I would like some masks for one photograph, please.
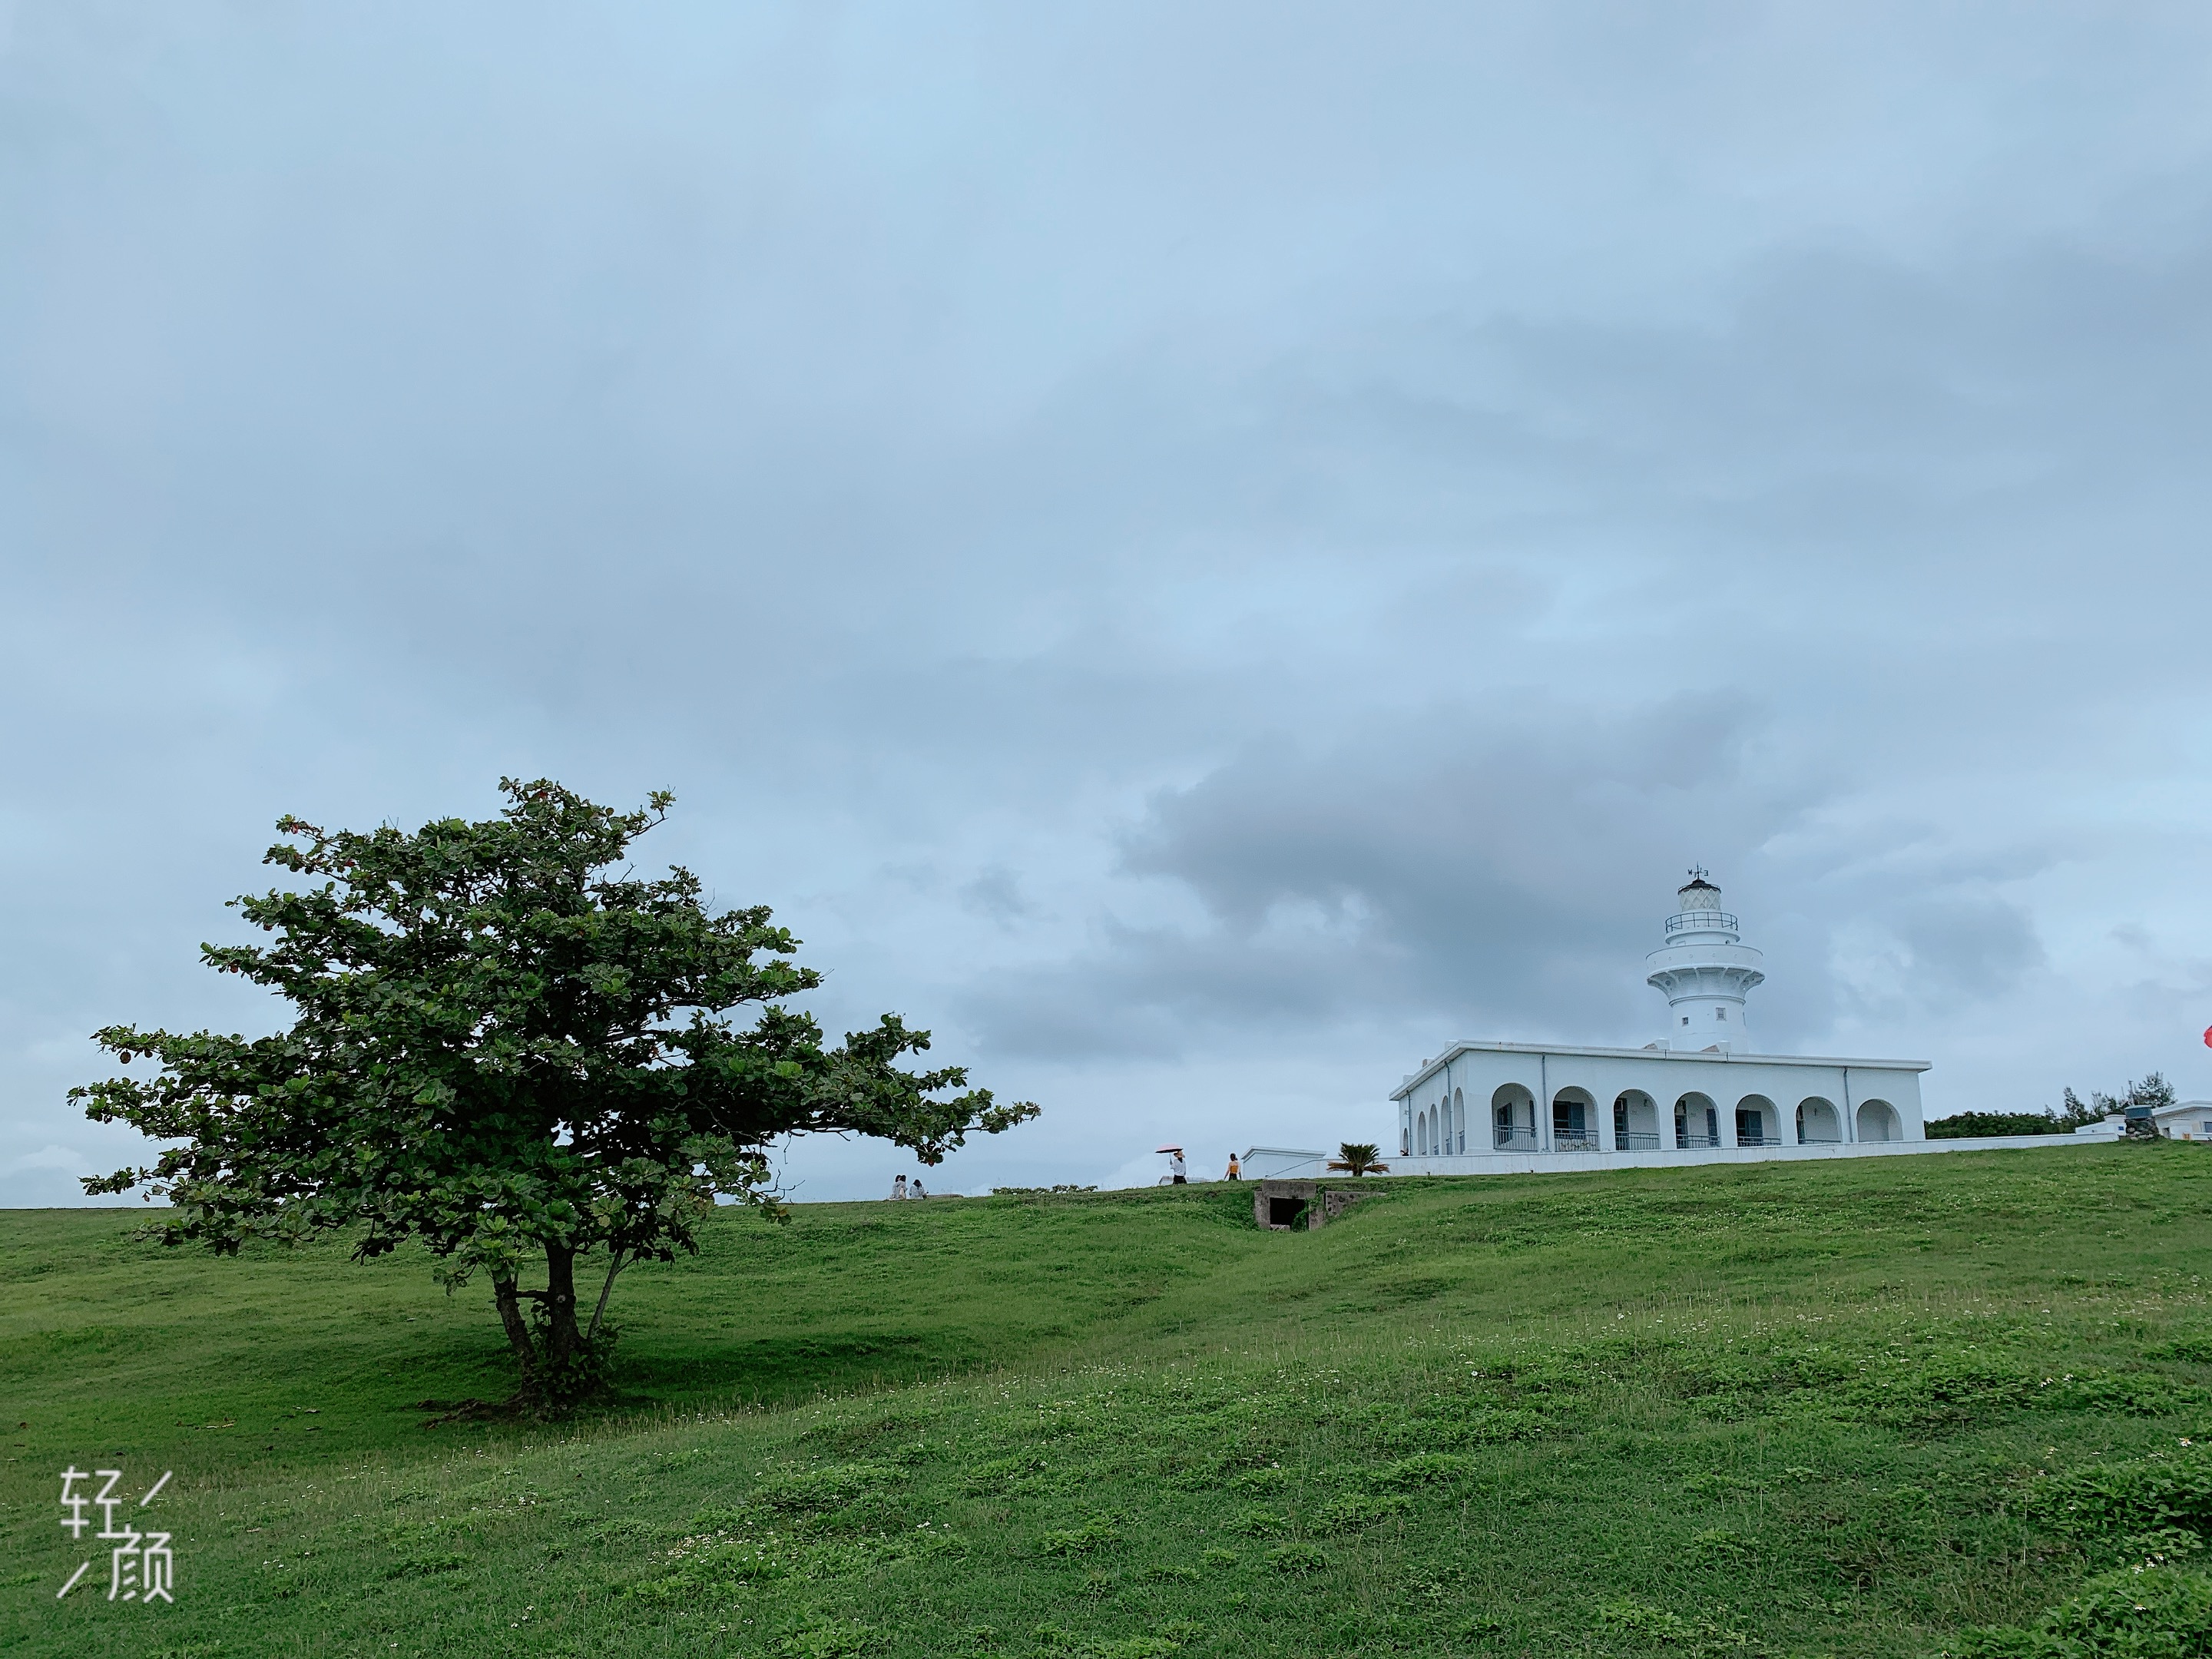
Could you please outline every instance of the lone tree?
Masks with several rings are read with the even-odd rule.
[[[930,1042],[893,1015],[830,1048],[812,1017],[782,1005],[820,980],[790,959],[799,942],[761,906],[715,913],[687,870],[638,880],[623,865],[632,842],[665,818],[673,797],[657,792],[644,810],[620,813],[552,782],[504,780],[498,817],[361,833],[325,830],[288,816],[264,860],[313,884],[234,901],[270,944],[202,948],[205,963],[272,989],[296,1011],[289,1029],[261,1039],[107,1027],[95,1039],[128,1066],[142,1056],[159,1062],[158,1076],[115,1078],[71,1091],[92,1117],[177,1141],[150,1165],[84,1181],[90,1194],[148,1187],[173,1206],[141,1236],[231,1255],[256,1237],[294,1244],[328,1230],[357,1229],[356,1260],[385,1255],[411,1237],[425,1243],[449,1291],[484,1273],[521,1375],[518,1402],[540,1411],[563,1408],[600,1385],[611,1334],[599,1327],[616,1275],[635,1261],[696,1251],[696,1230],[721,1194],[781,1214],[770,1188],[769,1144],[795,1132],[855,1133],[888,1139],[935,1165],[971,1131],[998,1133],[1037,1114],[1033,1103],[998,1103],[956,1066],[913,1072],[896,1063]],[[580,1322],[576,1264],[593,1249],[605,1252],[606,1273],[588,1322]],[[542,1256],[544,1288],[523,1288],[524,1272]]]

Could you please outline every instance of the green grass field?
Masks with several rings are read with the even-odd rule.
[[[2189,1563],[2212,1522],[2212,1464],[2192,1443],[2212,1430],[2212,1155],[2172,1144],[1501,1179],[1382,1182],[1341,1223],[1315,1235],[1259,1232],[1238,1188],[799,1207],[787,1228],[730,1213],[695,1261],[638,1268],[617,1290],[622,1402],[571,1425],[431,1421],[421,1401],[498,1395],[508,1382],[487,1290],[446,1299],[417,1256],[355,1266],[340,1248],[227,1262],[131,1243],[118,1211],[0,1212],[1,1650],[43,1655],[1025,1655],[2208,1653],[2212,1583]],[[176,1605],[110,1603],[106,1556],[58,1526],[61,1469],[121,1467],[130,1494],[175,1473],[138,1521],[174,1536]],[[1973,1626],[2031,1626],[2049,1608],[2085,1638],[1966,1638]],[[2197,1630],[2175,1645],[2127,1644],[2150,1627]],[[55,1592],[86,1558],[95,1569],[65,1600]]]

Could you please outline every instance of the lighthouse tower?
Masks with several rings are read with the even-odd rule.
[[[1662,1046],[1678,1050],[1748,1052],[1751,1046],[1744,1016],[1746,993],[1764,981],[1760,951],[1741,945],[1738,917],[1720,908],[1721,891],[1698,867],[1678,892],[1678,912],[1665,922],[1665,943],[1646,957],[1650,968],[1648,982],[1668,996],[1670,1016]]]

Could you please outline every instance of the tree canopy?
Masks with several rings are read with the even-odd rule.
[[[146,1187],[171,1205],[145,1235],[232,1254],[256,1237],[295,1243],[321,1232],[354,1229],[357,1258],[422,1240],[449,1289],[485,1273],[530,1399],[556,1403],[589,1388],[605,1352],[596,1330],[616,1273],[629,1262],[696,1249],[696,1229],[720,1197],[775,1207],[769,1148],[787,1134],[830,1132],[884,1137],[933,1165],[972,1132],[998,1133],[1037,1114],[1033,1103],[999,1103],[957,1066],[909,1071],[898,1063],[930,1043],[894,1014],[830,1047],[812,1017],[786,1004],[820,982],[764,905],[715,912],[689,870],[644,880],[625,866],[630,844],[667,816],[671,795],[619,812],[548,781],[501,781],[507,805],[492,819],[331,832],[288,816],[264,860],[306,882],[234,902],[270,943],[201,947],[206,963],[264,986],[293,1006],[289,1028],[262,1038],[107,1027],[95,1039],[127,1065],[150,1059],[155,1075],[113,1077],[70,1091],[95,1121],[127,1122],[171,1146],[147,1166],[85,1181],[93,1194]],[[590,1324],[580,1323],[574,1281],[578,1256],[604,1250],[608,1273]],[[545,1288],[523,1288],[523,1270],[542,1256]]]

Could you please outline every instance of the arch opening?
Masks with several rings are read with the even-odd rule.
[[[1752,1094],[1742,1097],[1736,1105],[1735,1115],[1737,1146],[1755,1147],[1784,1145],[1778,1112],[1773,1102],[1764,1095]]]
[[[1895,1109],[1886,1101],[1872,1099],[1863,1103],[1858,1107],[1856,1116],[1858,1139],[1863,1142],[1887,1142],[1902,1139],[1900,1122]]]
[[[1538,1143],[1535,1115],[1535,1097],[1532,1091],[1519,1084],[1507,1084],[1494,1091],[1492,1101],[1493,1147],[1498,1150],[1534,1148]]]
[[[1602,1151],[1595,1099],[1584,1089],[1570,1086],[1556,1091],[1552,1101],[1552,1142],[1554,1151]]]
[[[1680,1149],[1703,1149],[1720,1146],[1718,1109],[1711,1097],[1695,1091],[1680,1096],[1674,1104],[1674,1143]]]
[[[1840,1144],[1842,1139],[1840,1118],[1832,1103],[1823,1097],[1808,1097],[1798,1104],[1796,1115],[1797,1142],[1801,1145],[1822,1145]]]
[[[1648,1151],[1662,1149],[1658,1107],[1652,1097],[1640,1090],[1628,1090],[1618,1096],[1613,1104],[1615,1148],[1621,1151]]]

